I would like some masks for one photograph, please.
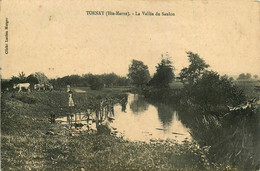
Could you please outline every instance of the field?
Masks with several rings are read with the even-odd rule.
[[[246,81],[234,81],[235,86],[236,85],[243,90],[246,95],[250,98],[256,98],[254,97],[259,98],[260,96],[260,91],[258,90],[256,90],[256,86],[260,87],[258,86],[260,86],[260,81],[248,81],[244,80]]]

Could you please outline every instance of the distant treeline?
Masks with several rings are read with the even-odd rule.
[[[53,85],[55,89],[63,87],[66,87],[66,85],[69,85],[73,87],[89,87],[96,90],[100,89],[104,87],[130,86],[130,82],[128,78],[119,76],[113,73],[107,74],[95,75],[90,73],[81,75],[70,75],[59,78],[52,79],[48,79],[46,75],[44,73],[38,72],[28,75],[30,76],[24,76],[26,75],[22,72],[17,76],[13,76],[11,79],[7,80],[2,79],[1,82],[1,89],[4,90],[11,90],[13,86],[13,85],[21,83],[30,83],[32,87],[30,88],[33,89],[33,85],[38,84],[49,84]]]
[[[237,80],[249,80],[253,78],[254,79],[258,79],[258,75],[255,74],[255,76],[254,74],[252,78],[252,75],[249,73],[248,73],[244,74],[246,73],[242,73],[238,76]]]
[[[130,81],[126,77],[122,77],[117,75],[113,73],[107,74],[96,75],[89,73],[87,74],[83,74],[82,76],[76,75],[65,76],[61,78],[54,79],[50,79],[50,83],[57,87],[69,85],[76,87],[89,87],[92,89],[100,89],[104,87],[109,87],[124,86],[128,86],[130,85]]]

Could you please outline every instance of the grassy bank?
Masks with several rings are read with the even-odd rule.
[[[91,132],[82,132],[77,134],[73,134],[70,129],[59,124],[51,124],[49,121],[50,114],[55,112],[56,116],[65,115],[68,98],[66,93],[61,91],[50,92],[14,93],[10,92],[2,94],[1,115],[1,157],[2,155],[1,168],[4,170],[95,170],[105,170],[140,169],[153,170],[157,169],[170,170],[204,170],[208,168],[218,169],[206,160],[207,147],[202,149],[195,143],[185,142],[182,146],[170,141],[162,143],[152,142],[154,143],[131,142],[110,135],[98,134]],[[108,97],[120,95],[125,90],[119,89],[106,89],[97,92],[85,89],[86,93],[74,93],[74,98],[84,98],[86,101],[94,96]],[[227,167],[221,165],[220,169]]]

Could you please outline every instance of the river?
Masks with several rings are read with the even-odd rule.
[[[122,106],[118,104],[115,107],[115,117],[114,115],[115,120],[111,124],[111,126],[117,128],[119,135],[121,135],[126,139],[133,141],[142,141],[149,142],[150,140],[154,140],[158,139],[165,140],[169,139],[174,140],[179,143],[185,140],[191,140],[191,137],[189,133],[189,129],[185,127],[179,119],[178,112],[174,110],[170,107],[164,104],[160,104],[156,106],[152,104],[147,102],[143,97],[136,94],[128,94],[128,102],[125,110],[122,110]]]

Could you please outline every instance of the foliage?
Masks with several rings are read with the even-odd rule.
[[[39,82],[37,78],[34,74],[30,74],[26,79],[26,83],[27,82],[31,84],[38,84]]]
[[[188,51],[190,52],[187,52],[190,64],[189,67],[186,67],[181,70],[179,78],[180,78],[181,82],[185,83],[186,81],[191,85],[195,83],[200,77],[202,73],[205,69],[209,67],[209,65],[205,63],[205,61],[201,58],[200,57],[197,53],[195,53]]]
[[[15,76],[12,76],[12,77],[10,81],[11,84],[14,85],[12,84],[17,84],[21,82],[20,78]]]
[[[103,88],[104,86],[103,81],[102,83],[102,78],[99,76],[90,75],[88,79],[89,79],[90,88],[93,90],[99,90]]]
[[[174,66],[173,68],[172,63],[169,58],[170,57],[168,57],[164,59],[162,54],[162,59],[160,63],[159,62],[157,67],[156,65],[156,72],[151,80],[150,79],[149,85],[155,86],[158,87],[169,87],[169,83],[171,83],[173,81],[174,77],[174,72],[173,74]]]
[[[146,65],[141,61],[136,60],[132,60],[132,64],[130,65],[128,70],[129,72],[128,76],[132,82],[132,84],[136,85],[137,87],[141,87],[146,84],[147,84],[150,79],[150,75],[149,73],[148,66]]]
[[[116,82],[116,85],[119,86],[129,86],[130,84],[130,80],[128,78],[124,77],[119,77]]]
[[[155,87],[147,86],[149,87],[144,88],[142,92],[145,97],[153,102],[157,102],[168,103],[172,105],[173,103],[177,104],[182,96],[181,91],[180,89],[165,88]]]
[[[96,75],[89,73],[87,74],[83,74],[82,76],[78,75],[70,75],[62,77],[63,78],[51,79],[50,82],[57,87],[64,87],[67,85],[69,85],[73,87],[85,87],[92,86],[93,89],[94,87],[94,86],[98,84],[101,85],[101,83],[107,87],[120,86],[128,86],[129,84],[129,82],[127,78],[125,77],[121,77],[113,73],[108,74]],[[102,88],[98,86],[98,90],[100,88]]]
[[[23,83],[23,82],[27,82],[31,84],[31,86],[38,83],[47,85],[52,84],[56,89],[58,88],[65,87],[69,85],[73,87],[90,87],[97,90],[101,89],[105,84],[106,87],[123,86],[129,86],[130,82],[129,81],[126,77],[122,77],[117,75],[113,73],[108,74],[96,75],[90,73],[82,75],[82,76],[76,74],[72,75],[65,76],[61,78],[52,79],[48,79],[46,75],[44,73],[40,72],[36,72],[32,74],[31,74],[27,77],[26,78],[24,72],[20,73],[19,72],[19,76],[14,76],[8,81],[3,82],[5,83],[1,83],[2,87],[3,90],[10,89],[12,88],[14,84]]]
[[[69,76],[65,76],[61,78],[59,78],[56,80],[57,84],[55,85],[64,86],[68,85],[75,86],[82,86],[86,85],[83,78],[81,76],[77,75],[71,75]]]
[[[22,72],[17,75],[19,76],[12,76],[11,80],[10,81],[11,86],[12,85],[20,83],[25,83],[26,81],[26,77],[24,72]]]
[[[180,103],[187,105],[195,107],[196,106],[204,111],[208,111],[225,110],[227,105],[238,105],[244,102],[246,99],[242,91],[238,89],[238,87],[233,84],[232,79],[227,77],[226,75],[220,76],[217,72],[205,70],[210,66],[204,62],[204,60],[200,58],[198,54],[195,54],[191,52],[187,52],[190,63],[189,68],[183,68],[180,74],[180,78],[183,83],[188,82],[188,84],[185,84],[182,92],[183,96]]]
[[[116,80],[117,82],[118,76],[116,74],[112,73],[108,74],[103,74],[102,73],[101,78],[103,82],[106,87],[114,87],[112,86],[116,85]]]
[[[20,72],[22,73],[19,73],[18,77],[21,83],[22,81],[22,83],[26,82],[26,77],[24,72]]]
[[[188,98],[190,103],[199,105],[205,109],[203,110],[215,110],[211,108],[214,108],[218,106],[234,105],[238,105],[244,102],[246,98],[241,90],[239,90],[237,86],[235,86],[227,76],[223,76],[221,77],[217,72],[211,71],[205,71],[202,75],[202,77],[196,81],[197,82],[190,86],[185,86],[183,92],[187,98]]]
[[[5,80],[1,79],[1,92],[6,91],[6,90],[11,88],[12,86],[12,85],[9,80]]]
[[[34,75],[34,77],[36,77],[38,81],[38,83],[43,84],[49,84],[48,78],[47,77],[44,73],[40,72],[36,72],[32,75]]]

